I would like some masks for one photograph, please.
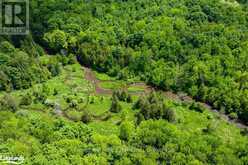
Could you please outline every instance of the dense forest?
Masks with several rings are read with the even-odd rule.
[[[31,27],[32,36],[28,36],[25,40],[21,37],[10,37],[16,46],[20,47],[32,56],[39,56],[42,52],[41,48],[33,43],[33,39],[51,54],[62,53],[77,56],[81,63],[113,76],[118,76],[121,80],[136,76],[150,84],[164,90],[183,91],[196,99],[210,104],[215,108],[237,116],[244,121],[248,122],[248,65],[248,32],[247,7],[236,2],[229,2],[216,0],[204,1],[183,0],[179,1],[165,1],[161,0],[147,1],[75,1],[66,3],[61,0],[53,0],[49,1],[31,1]],[[1,68],[2,81],[0,89],[5,90],[9,88],[19,89],[29,87],[31,81],[36,83],[47,76],[37,73],[38,77],[34,76],[28,71],[23,75],[19,75],[18,67],[13,64],[8,63],[5,54],[13,54],[14,48],[5,41],[1,45]],[[16,52],[16,59],[23,62],[22,69],[27,70],[28,61],[18,59],[23,57],[20,52]],[[41,68],[33,66],[36,70],[32,72],[42,72]],[[50,66],[50,70],[54,70],[57,66]],[[25,78],[19,81],[18,77]],[[7,67],[17,68],[12,70]]]
[[[188,164],[238,164],[248,164],[248,130],[246,126],[248,122],[248,5],[246,1],[224,0],[69,0],[30,0],[30,34],[25,36],[0,36],[0,153],[8,153],[25,155],[25,164]],[[111,90],[130,81],[143,82],[157,90],[141,96],[126,90],[113,90],[113,95],[103,96],[92,89],[97,82],[90,83],[79,65],[93,69],[98,76]],[[201,102],[226,115],[231,119],[241,121],[246,129],[237,128],[209,112],[202,105],[195,102]],[[185,93],[194,99],[193,103],[178,102],[165,97],[160,91],[170,91],[174,93]],[[114,80],[116,84],[110,84]]]
[[[63,49],[68,53],[76,54],[81,63],[113,76],[117,76],[121,79],[125,79],[137,75],[146,82],[165,90],[183,91],[197,99],[210,104],[215,108],[224,111],[228,114],[236,115],[245,122],[248,121],[248,55],[248,26],[247,7],[240,4],[235,1],[231,2],[216,0],[203,0],[199,1],[191,0],[174,0],[170,1],[162,0],[120,1],[109,0],[103,1],[75,1],[66,3],[61,0],[53,0],[49,1],[32,1],[32,32],[35,40],[43,46],[48,52],[56,53]]]

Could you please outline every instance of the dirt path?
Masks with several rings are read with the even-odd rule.
[[[92,83],[94,86],[96,95],[97,94],[106,95],[110,95],[114,92],[113,91],[112,89],[105,89],[100,86],[101,83],[104,82],[115,82],[111,80],[98,80],[95,75],[93,71],[89,68],[84,67],[85,75],[85,79]],[[145,88],[145,92],[147,92],[151,91],[151,88],[144,83],[140,82],[137,83],[129,84],[126,86],[122,88],[127,89],[130,87],[143,87]],[[144,94],[144,91],[129,91],[128,93],[135,95],[139,95]]]
[[[93,71],[89,68],[83,67],[83,68],[85,72],[85,79],[92,83],[94,85],[96,94],[106,95],[110,95],[114,92],[113,91],[112,89],[105,89],[100,86],[101,81],[102,82],[106,82],[107,81],[102,81],[97,79]],[[239,128],[248,128],[248,126],[238,120],[231,120],[227,115],[219,113],[219,111],[213,108],[209,105],[204,103],[199,103],[208,110],[216,114],[229,123],[234,124]],[[172,92],[166,91],[161,91],[165,96],[172,100],[178,101],[180,102],[193,103],[195,100],[192,98],[184,94],[177,94]],[[140,82],[136,83],[135,83],[127,85],[126,89],[130,87],[138,87],[140,86],[145,87],[145,91],[129,91],[130,94],[135,95],[142,95],[142,94],[150,92],[150,91],[155,90],[157,90],[150,86],[149,86],[144,83]],[[108,82],[113,82],[115,81],[108,80]]]
[[[100,80],[97,79],[95,75],[91,69],[85,67],[84,69],[85,71],[85,79],[92,83],[94,86],[96,94],[100,94],[107,95],[112,94],[112,90],[108,89],[104,89],[100,87]]]

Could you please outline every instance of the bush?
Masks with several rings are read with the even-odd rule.
[[[58,76],[61,72],[61,68],[59,64],[60,63],[52,63],[48,64],[48,68],[47,66],[48,69],[51,73],[53,77]]]
[[[135,115],[136,119],[136,124],[138,125],[144,120],[145,120],[144,116],[140,113],[136,113]]]
[[[155,119],[156,120],[160,119],[164,119],[170,122],[175,122],[176,120],[176,116],[174,110],[171,109],[165,106],[167,105],[164,104],[164,100],[159,93],[159,95],[153,92],[146,97],[140,97],[138,101],[134,104],[133,109],[140,109],[140,110],[136,115],[138,124],[143,120]]]
[[[113,96],[112,99],[112,103],[110,108],[110,112],[117,113],[119,113],[122,109],[121,105],[120,105],[116,96]]]
[[[197,112],[203,113],[205,110],[205,109],[200,103],[196,103],[194,102],[190,105],[189,109],[192,110],[196,111]]]
[[[57,58],[60,63],[64,66],[66,66],[67,65],[69,60],[67,56],[63,55],[58,55]]]
[[[121,124],[120,129],[120,136],[119,134],[120,139],[127,141],[129,140],[131,136],[134,131],[134,127],[133,127],[132,123],[128,122],[125,122]]]
[[[13,53],[15,51],[15,47],[10,43],[8,41],[4,41],[0,43],[0,50],[5,53]]]
[[[203,129],[203,132],[207,133],[211,133],[215,131],[215,125],[214,127],[213,123],[209,123],[206,128]]]
[[[127,103],[132,103],[133,102],[132,98],[130,94],[128,94],[128,96],[126,100]]]
[[[55,96],[58,95],[58,90],[55,88],[53,91],[53,95]]]
[[[75,108],[79,105],[78,104],[77,100],[71,100],[70,104],[69,102],[69,107],[74,108]]]
[[[55,105],[54,101],[47,99],[44,101],[44,104],[48,107],[54,107]]]
[[[90,114],[90,112],[89,114],[86,110],[83,115],[81,117],[81,121],[86,124],[88,124],[90,121],[91,123],[92,117]]]
[[[64,96],[64,98],[67,104],[68,103],[69,103],[74,99],[70,96]]]
[[[143,96],[139,98],[134,104],[132,108],[132,109],[136,110],[134,109],[139,109],[144,105],[146,101],[144,97]]]
[[[68,64],[71,65],[77,63],[77,61],[75,55],[71,54],[68,56]]]
[[[109,120],[112,116],[113,115],[109,112],[106,112],[108,113],[104,116],[103,117],[101,120],[101,121],[105,121]]]
[[[35,97],[34,102],[36,103],[41,102],[42,104],[45,103],[45,102],[47,98],[46,94],[45,94],[42,92],[38,91],[34,91],[33,96]]]
[[[35,47],[36,45],[36,50],[40,57],[41,56],[45,55],[45,53],[42,47],[36,44]]]
[[[90,97],[90,101],[89,102],[90,104],[94,104],[95,102],[95,97],[93,96],[94,97]]]
[[[163,114],[163,119],[168,120],[170,122],[175,122],[176,120],[176,116],[174,110],[173,110],[169,108],[165,108]]]
[[[76,121],[74,122],[79,122],[81,119],[81,113],[75,110],[70,110],[70,111],[66,113],[67,117],[71,120]]]
[[[243,136],[248,136],[248,128],[242,128],[240,132]]]
[[[3,96],[0,101],[0,107],[1,107],[0,109],[3,110],[9,110],[13,112],[16,112],[18,108],[18,105],[15,99],[10,95],[7,94]]]
[[[29,94],[27,94],[23,96],[22,97],[20,101],[20,105],[22,105],[27,106],[32,104],[32,96]]]
[[[3,90],[10,92],[11,90],[10,78],[7,76],[9,75],[7,75],[2,71],[0,71],[0,91]],[[0,64],[1,66],[1,62]]]
[[[128,94],[127,90],[123,89],[121,90],[116,90],[113,92],[113,96],[117,97],[118,99],[119,100],[124,102],[131,103],[132,101],[131,95],[129,94]]]
[[[238,119],[238,115],[234,112],[233,112],[229,114],[229,118],[233,120],[234,120]]]
[[[120,93],[119,100],[122,101],[126,101],[128,96],[128,94],[126,90],[124,90],[120,91]]]

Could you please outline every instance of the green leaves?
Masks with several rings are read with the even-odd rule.
[[[124,140],[125,141],[131,140],[129,139],[134,135],[134,131],[135,131],[133,123],[129,122],[130,121],[126,121],[122,123],[120,127],[120,136],[119,134],[120,139]]]
[[[164,119],[172,123],[176,121],[176,115],[173,109],[172,109],[166,105],[162,95],[153,92],[146,96],[147,97],[142,96],[134,103],[133,107],[134,111],[135,109],[139,109],[140,110],[136,113],[137,123],[138,124],[140,124],[143,120],[147,120],[151,119],[155,120]]]
[[[0,43],[0,48],[1,52],[6,53],[13,53],[15,51],[15,47],[10,43],[8,41],[4,41]]]
[[[67,35],[64,31],[58,30],[54,30],[54,31],[47,33],[44,35],[44,39],[48,44],[50,47],[51,48],[56,51],[61,51],[59,50],[65,48],[65,50],[68,46],[67,39]]]

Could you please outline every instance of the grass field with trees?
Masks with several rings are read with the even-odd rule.
[[[248,165],[248,159],[248,5],[246,1],[238,0],[86,0],[67,1],[63,0],[30,0],[30,34],[25,36],[0,36],[0,153],[15,156],[24,156],[24,164],[47,165],[87,164],[142,165],[164,164],[181,165],[201,165],[205,164],[228,165]]]

